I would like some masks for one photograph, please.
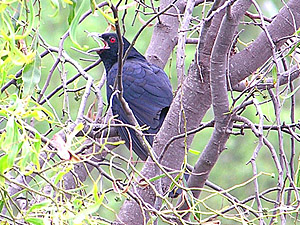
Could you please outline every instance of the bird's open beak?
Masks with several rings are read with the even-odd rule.
[[[110,49],[109,45],[108,44],[101,36],[102,35],[94,32],[88,34],[88,37],[91,37],[98,43],[99,47],[88,50],[88,53],[94,52],[98,52],[97,53],[102,51],[106,49]]]

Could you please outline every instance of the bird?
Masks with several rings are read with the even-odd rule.
[[[123,96],[133,113],[139,125],[148,128],[142,131],[151,147],[156,133],[157,134],[167,114],[173,98],[172,86],[168,77],[163,69],[147,61],[145,57],[132,46],[123,64],[122,73]],[[96,52],[100,57],[104,64],[106,75],[106,79],[107,101],[111,103],[112,112],[116,119],[116,123],[130,124],[129,119],[122,106],[120,101],[114,91],[114,85],[118,70],[118,37],[116,33],[104,33],[102,34],[94,33],[91,35],[100,45],[99,39],[103,42],[102,46],[89,50],[89,52]],[[149,150],[144,148],[133,129],[123,126],[118,126],[117,129],[120,136],[124,141],[128,149],[132,149],[138,157],[144,161],[149,157]],[[130,46],[130,42],[126,38],[122,36],[123,46],[123,56]]]

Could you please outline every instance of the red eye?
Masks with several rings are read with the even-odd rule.
[[[116,38],[112,37],[111,36],[109,40],[111,43],[115,43],[116,42]]]

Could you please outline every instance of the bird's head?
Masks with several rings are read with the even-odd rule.
[[[100,55],[100,56],[104,54],[108,54],[117,56],[118,50],[118,39],[117,34],[113,33],[106,33],[102,34],[94,33],[90,33],[89,36],[91,36],[99,45],[99,47],[91,49],[87,52],[95,52]],[[129,45],[128,40],[124,41],[125,38],[123,38],[124,45],[126,41]]]
[[[105,65],[106,69],[108,69],[109,70],[112,66],[114,64],[118,61],[118,37],[116,33],[105,33],[101,34],[95,33],[90,33],[89,36],[91,36],[99,45],[99,47],[91,49],[88,51],[89,53],[94,52],[96,52],[101,58]],[[128,58],[133,57],[140,57],[145,58],[134,48],[133,47],[128,55]],[[123,45],[123,53],[125,53],[130,46],[130,44],[127,40],[126,38],[122,37]]]

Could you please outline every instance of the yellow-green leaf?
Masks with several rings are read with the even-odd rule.
[[[5,156],[0,157],[0,174],[4,174],[4,173],[8,168],[9,170],[8,161],[8,155],[3,155]],[[3,186],[5,185],[5,180],[1,175],[0,177],[0,185]]]
[[[46,200],[46,201],[38,203],[35,204],[31,206],[29,210],[28,209],[27,214],[29,214],[31,212],[35,212],[33,211],[39,210],[48,206],[52,203],[51,202],[50,200]]]
[[[99,8],[96,9],[110,22],[114,24],[114,23],[118,20],[114,18],[107,13],[104,12]]]
[[[41,218],[29,217],[30,218],[26,218],[25,221],[31,224],[36,225],[44,225],[45,223],[44,219]]]
[[[8,119],[6,127],[6,134],[5,139],[1,145],[1,148],[5,150],[8,155],[7,161],[8,165],[9,168],[13,166],[14,161],[19,152],[20,147],[21,147],[23,142],[20,140],[21,138],[19,134],[18,127],[14,119],[16,119],[12,116],[8,118]]]
[[[28,20],[27,22],[28,26],[27,26],[25,31],[24,34],[20,35],[16,35],[15,38],[17,40],[23,39],[29,35],[33,28],[34,22],[34,18],[35,14],[33,6],[32,0],[29,0],[27,4],[25,4],[29,7],[27,11],[28,13]]]
[[[73,219],[74,224],[82,224],[82,221],[88,217],[89,215],[94,213],[98,210],[102,203],[97,202],[97,203],[94,204],[89,206],[85,209],[81,211],[75,216],[74,221]]]
[[[88,1],[82,1],[82,2],[77,12],[76,13],[74,18],[71,23],[69,30],[70,34],[70,38],[75,46],[81,49],[83,49],[77,41],[76,36],[76,30],[78,26],[79,20],[82,14],[85,7],[85,3]]]
[[[71,24],[73,20],[75,15],[76,5],[77,5],[75,1],[73,4],[69,4],[69,13],[68,20],[69,26]]]
[[[195,150],[191,149],[189,149],[189,153],[191,153],[195,155],[200,155],[200,151]]]
[[[58,14],[59,10],[59,4],[58,0],[50,0],[52,6],[55,10],[54,14],[50,16],[53,17],[54,17]]]
[[[41,59],[39,55],[40,54],[36,54],[35,60],[31,63],[26,65],[23,71],[23,77],[22,75],[23,83],[23,97],[25,97],[32,94],[36,86],[39,82],[41,77]]]

